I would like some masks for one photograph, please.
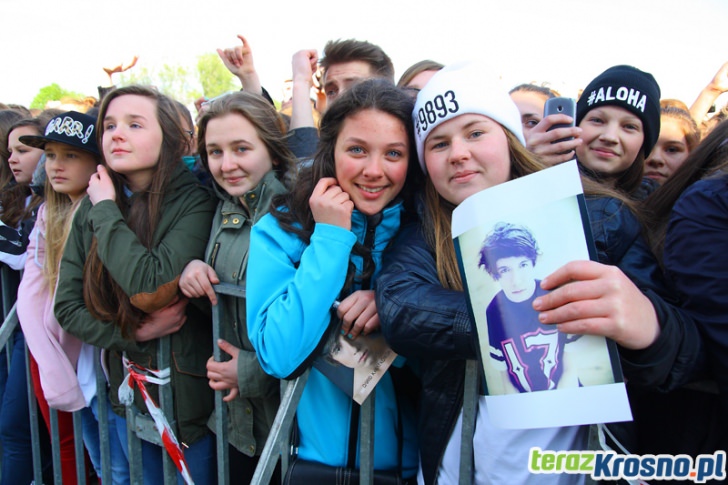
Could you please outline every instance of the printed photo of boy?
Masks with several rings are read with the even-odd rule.
[[[538,319],[538,312],[533,309],[532,304],[536,297],[546,294],[535,275],[535,268],[540,252],[537,242],[530,230],[524,226],[499,221],[487,236],[480,249],[478,267],[485,270],[501,287],[486,309],[490,358],[506,365],[510,383],[520,392],[530,392],[556,389],[564,371],[563,353],[565,344],[578,338],[558,331],[555,326],[541,324]]]

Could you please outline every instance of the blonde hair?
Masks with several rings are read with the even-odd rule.
[[[67,240],[71,229],[73,216],[82,199],[81,197],[75,202],[71,201],[68,195],[57,192],[53,189],[50,181],[46,180],[44,192],[45,196],[46,226],[46,249],[43,273],[52,295],[54,294],[58,278],[60,263]]]

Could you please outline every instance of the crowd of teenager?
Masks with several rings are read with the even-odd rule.
[[[29,111],[21,106],[0,104],[0,254],[3,269],[2,291],[15,301],[19,325],[0,356],[1,485],[33,482],[27,367],[40,411],[45,458],[51,409],[57,410],[63,484],[77,483],[72,412],[81,412],[87,480],[101,476],[100,421],[107,423],[113,484],[130,484],[127,405],[153,417],[166,448],[142,441],[143,483],[162,484],[164,452],[173,457],[180,483],[216,484],[218,466],[227,466],[232,483],[250,483],[280,404],[280,382],[301,375],[321,353],[335,331],[351,342],[380,333],[399,356],[376,385],[373,439],[375,483],[459,484],[465,361],[480,358],[477,337],[452,237],[452,213],[465,199],[481,191],[575,159],[580,170],[596,260],[574,260],[539,280],[527,298],[509,300],[536,312],[543,334],[604,336],[616,343],[634,420],[598,428],[608,436],[602,444],[625,454],[702,455],[728,449],[728,126],[726,108],[713,110],[719,95],[728,90],[728,63],[722,66],[690,106],[680,100],[662,99],[658,79],[633,65],[605,66],[582,91],[573,114],[544,115],[545,101],[560,94],[540,85],[505,86],[481,59],[447,65],[425,59],[406,70],[396,84],[391,59],[375,44],[354,39],[329,41],[322,52],[304,49],[292,55],[291,97],[279,110],[261,85],[248,41],[240,35],[240,45],[217,51],[228,70],[241,80],[242,91],[196,102],[197,114],[150,86],[132,85],[106,89],[92,109]],[[295,455],[287,483],[326,483],[333,470],[359,468],[360,406],[325,374],[312,367],[297,409],[292,441]],[[586,474],[534,475],[528,469],[528,450],[583,451],[593,445],[590,426],[505,430],[489,414],[485,396],[478,397],[471,483],[585,483]],[[228,463],[216,462],[214,392],[222,392],[227,409]],[[528,230],[506,227],[522,245],[498,254],[532,269],[538,250]],[[160,411],[158,385],[170,385],[175,405],[170,416]],[[245,287],[245,297],[218,295],[213,287],[221,282]],[[213,342],[212,307],[222,308],[221,338]],[[161,338],[169,337],[170,363],[156,362]],[[97,363],[104,369],[106,393],[97,392]],[[496,281],[501,273],[483,264]],[[212,358],[216,346],[225,358]]]

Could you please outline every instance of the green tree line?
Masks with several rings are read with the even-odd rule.
[[[189,106],[193,104],[194,100],[203,96],[210,98],[228,91],[240,89],[239,81],[228,71],[215,52],[198,56],[196,66],[192,67],[172,64],[163,64],[155,68],[136,67],[126,72],[119,74],[115,81],[116,86],[123,86],[133,84],[155,85],[159,91]],[[44,109],[49,101],[59,101],[64,98],[83,99],[86,95],[65,89],[55,83],[40,89],[30,105],[30,109]]]

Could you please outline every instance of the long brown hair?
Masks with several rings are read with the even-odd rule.
[[[51,293],[54,293],[58,277],[61,257],[72,226],[73,213],[80,203],[80,197],[76,202],[72,202],[68,195],[56,192],[48,179],[44,186],[46,232],[45,236],[46,242],[46,249],[43,273]]]
[[[690,154],[682,165],[668,178],[666,182],[648,197],[644,202],[642,208],[647,229],[648,238],[652,251],[661,262],[666,232],[673,205],[687,187],[699,180],[710,176],[728,167],[728,120],[722,122],[707,136],[698,145]]]
[[[15,228],[19,226],[21,222],[34,216],[35,211],[42,202],[42,196],[35,194],[31,191],[30,184],[26,183],[20,184],[16,183],[10,171],[11,180],[4,186],[0,187],[0,220],[9,227]],[[42,135],[44,127],[39,119],[35,118],[24,118],[13,123],[9,128],[5,136],[5,147],[7,147],[8,140],[10,133],[16,129],[24,127],[29,127],[35,129],[37,135]],[[27,196],[31,196],[30,202],[26,204]],[[8,164],[6,159],[4,165]],[[35,148],[28,147],[30,150]]]
[[[132,85],[112,90],[105,96],[99,112],[97,127],[97,139],[99,148],[103,146],[103,135],[106,130],[104,119],[112,101],[124,95],[133,95],[145,97],[154,101],[157,107],[157,119],[163,134],[159,159],[152,176],[151,184],[144,191],[127,196],[125,192],[126,180],[124,175],[111,170],[102,153],[102,164],[106,166],[116,192],[116,204],[130,229],[134,232],[142,244],[149,249],[153,248],[155,234],[161,214],[162,203],[170,180],[182,162],[182,158],[187,146],[186,134],[181,124],[177,109],[173,100],[152,88],[138,85]],[[85,302],[91,314],[96,318],[103,321],[112,321],[120,327],[124,337],[131,337],[146,314],[132,305],[130,298],[111,277],[98,256],[96,238],[93,239],[84,268],[83,285]]]

